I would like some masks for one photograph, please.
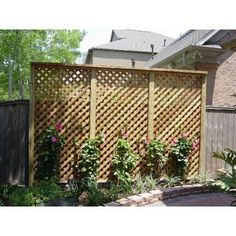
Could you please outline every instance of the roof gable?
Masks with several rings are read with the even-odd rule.
[[[211,37],[216,33],[217,33],[217,30],[189,30],[184,34],[158,53],[159,54],[155,56],[153,60],[149,60],[146,65],[146,67],[153,67],[167,59],[177,53],[190,46],[201,46]]]
[[[116,50],[123,51],[145,52],[151,53],[151,44],[155,45],[154,46],[154,52],[156,53],[160,51],[166,46],[170,44],[174,39],[170,37],[156,33],[147,31],[131,30],[112,30],[111,38],[109,43],[94,47],[92,49]]]

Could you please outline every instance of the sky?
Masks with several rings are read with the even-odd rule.
[[[89,48],[97,46],[104,44],[109,43],[111,35],[112,29],[108,30],[102,29],[101,30],[89,29],[90,30],[85,30],[87,33],[82,42],[81,41],[80,50],[82,52],[87,52]],[[171,29],[166,30],[162,29],[158,30],[142,29],[145,31],[150,31],[162,34],[170,37],[177,38],[187,30],[185,29],[175,29],[171,30]]]

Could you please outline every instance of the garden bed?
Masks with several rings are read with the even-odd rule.
[[[129,196],[125,198],[120,199],[114,202],[110,202],[103,205],[106,206],[143,206],[160,201],[169,199],[170,198],[192,194],[204,193],[212,191],[213,190],[206,185],[204,184],[194,184],[192,185],[186,185],[173,187],[165,189],[160,189],[158,188],[155,190],[150,191],[145,193]]]

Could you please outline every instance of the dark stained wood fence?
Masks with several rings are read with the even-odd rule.
[[[228,167],[224,161],[219,160],[212,157],[213,152],[221,151],[226,148],[230,148],[236,151],[236,108],[207,107],[206,118],[206,156],[205,165],[206,163],[205,170],[214,173],[215,170],[223,168],[228,169]]]
[[[0,183],[26,184],[28,180],[28,140],[29,118],[29,100],[19,100],[21,101],[1,102],[0,105]]]

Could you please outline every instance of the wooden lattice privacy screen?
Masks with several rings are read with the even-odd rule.
[[[205,99],[205,84],[206,72],[159,69],[134,69],[77,65],[50,64],[40,63],[32,63],[30,117],[30,181],[33,179],[37,154],[36,146],[38,137],[45,128],[58,122],[62,124],[66,144],[61,153],[60,160],[60,179],[68,179],[72,174],[71,161],[76,151],[74,139],[81,145],[87,137],[94,137],[96,133],[101,131],[105,133],[105,141],[101,147],[101,158],[99,170],[99,179],[105,180],[109,177],[112,157],[117,139],[121,129],[125,128],[129,135],[128,139],[133,149],[138,153],[143,153],[143,138],[147,136],[151,139],[156,138],[169,143],[182,132],[188,132],[193,136],[197,136],[201,139],[200,146],[190,157],[189,173],[193,174],[199,170],[200,160],[204,161],[203,154]],[[139,171],[143,166],[137,165],[135,172]]]

